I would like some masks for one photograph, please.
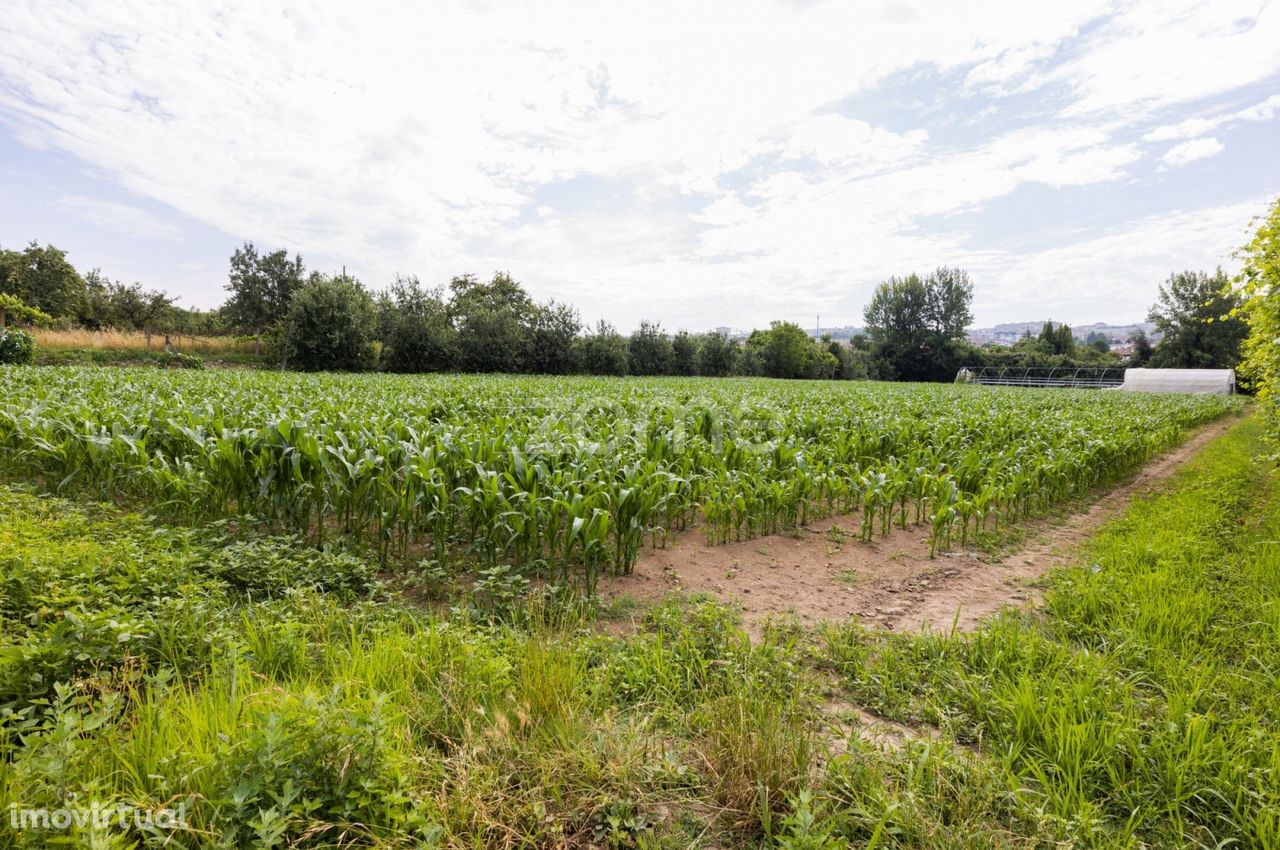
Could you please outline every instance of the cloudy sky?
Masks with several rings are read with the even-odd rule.
[[[0,245],[14,248],[34,238],[66,249],[76,266],[178,293],[185,305],[211,307],[222,301],[228,255],[242,239],[302,252],[309,268],[347,269],[375,288],[404,271],[433,284],[462,273],[508,269],[539,298],[557,297],[629,330],[643,316],[671,328],[748,327],[775,319],[856,325],[874,284],[890,275],[960,264],[975,276],[977,324],[1050,318],[1074,322],[1142,319],[1161,279],[1173,269],[1227,267],[1250,222],[1280,190],[1280,2],[854,2],[850,0],[646,2],[290,3],[287,10],[260,3],[0,1]]]

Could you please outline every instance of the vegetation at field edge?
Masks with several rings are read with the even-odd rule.
[[[450,612],[429,613],[389,595],[359,558],[231,528],[173,529],[107,508],[0,490],[0,808],[128,804],[145,811],[184,805],[186,829],[72,830],[54,837],[101,847],[707,847],[846,848],[1276,846],[1276,670],[1280,664],[1280,607],[1276,601],[1280,497],[1272,472],[1256,461],[1260,427],[1249,420],[1218,440],[1160,495],[1136,505],[1094,540],[1079,566],[1056,575],[1041,615],[1008,615],[970,637],[884,636],[850,628],[815,634],[779,626],[753,646],[728,610],[699,600],[673,600],[646,613],[637,634],[615,638],[589,629],[590,607],[558,594],[535,594],[502,611],[459,597]],[[884,715],[939,726],[939,732],[886,750],[832,724],[821,706],[829,692]],[[46,847],[49,833],[14,830],[2,819],[0,845]]]
[[[1187,428],[1240,408],[1240,400],[1222,397],[987,390],[981,387],[824,384],[668,379],[639,384],[610,379],[345,376],[302,377],[264,373],[136,372],[8,368],[0,411],[0,455],[13,475],[41,479],[58,490],[137,498],[169,518],[190,522],[246,516],[272,530],[300,535],[322,545],[334,536],[374,549],[385,562],[424,562],[424,568],[454,573],[461,567],[506,568],[591,592],[602,573],[629,573],[642,545],[659,546],[671,534],[698,525],[714,543],[772,533],[824,516],[860,512],[864,541],[909,523],[929,529],[934,548],[1049,509],[1116,479],[1181,438]]]

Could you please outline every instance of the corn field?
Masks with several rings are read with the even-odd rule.
[[[973,532],[1041,512],[1134,470],[1142,461],[1177,442],[1188,428],[1240,408],[1232,398],[928,385],[846,384],[737,380],[434,376],[307,376],[254,372],[185,373],[121,369],[0,369],[0,459],[10,476],[41,479],[50,488],[145,500],[150,511],[189,522],[241,516],[324,543],[336,536],[374,547],[387,559],[469,560],[488,567],[511,563],[590,591],[602,573],[628,573],[643,546],[661,546],[670,534],[697,527],[713,544],[768,534],[834,514],[859,516],[864,540],[908,524],[929,527],[934,549],[965,543]]]

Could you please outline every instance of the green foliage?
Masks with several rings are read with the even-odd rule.
[[[963,343],[964,331],[972,321],[970,309],[974,287],[965,271],[943,267],[923,278],[914,273],[904,278],[893,278],[879,285],[865,311],[865,318],[872,341],[874,358],[881,376],[901,380],[943,381],[953,379],[968,349]]]
[[[692,376],[699,374],[698,369],[698,343],[694,336],[688,332],[682,330],[676,334],[672,340],[672,373],[677,375]]]
[[[1024,515],[1109,481],[1179,437],[1185,427],[1239,405],[1225,398],[761,381],[557,379],[31,369],[9,368],[0,409],[0,462],[8,476],[145,501],[150,512],[230,523],[176,530],[138,516],[0,489],[0,808],[126,803],[146,809],[184,804],[189,826],[174,833],[131,830],[110,846],[780,848],[1267,846],[1274,841],[1277,634],[1272,544],[1280,532],[1280,501],[1251,459],[1255,429],[1247,424],[1168,493],[1140,503],[1095,544],[1085,565],[1053,580],[1043,617],[1007,616],[973,637],[831,631],[823,645],[798,628],[767,628],[752,641],[732,611],[704,599],[673,598],[651,606],[622,637],[589,626],[590,602],[564,592],[555,564],[619,564],[693,520],[725,534],[754,534],[828,510],[863,511],[875,525],[938,521],[946,534]],[[330,547],[333,541],[441,553],[424,568],[442,589],[429,608],[383,592],[374,562]],[[937,725],[931,738],[883,750],[832,719],[831,690],[878,712]],[[14,830],[0,817],[0,844],[18,847],[103,843],[99,835]],[[262,525],[295,527],[297,536],[260,536]]]
[[[295,255],[291,260],[284,249],[261,255],[253,243],[246,241],[242,247],[236,249],[231,258],[227,289],[230,295],[220,311],[233,328],[260,336],[268,329],[285,321],[290,312],[294,294],[304,285],[305,275],[301,255]]]
[[[1154,354],[1154,348],[1144,331],[1140,329],[1134,334],[1131,340],[1133,347],[1132,353],[1128,361],[1129,365],[1135,367],[1144,367],[1149,363]]]
[[[423,288],[416,277],[398,278],[387,295],[388,299],[382,308],[385,312],[385,323],[381,333],[384,346],[381,358],[382,365],[389,371],[411,373],[449,370],[456,358],[457,334],[450,321],[443,291],[439,289],[429,290]]]
[[[204,368],[204,362],[200,357],[173,351],[165,351],[157,354],[156,359],[157,365],[168,368],[194,369],[198,370]]]
[[[4,329],[8,323],[47,325],[53,321],[52,317],[40,310],[28,306],[19,298],[13,295],[0,293],[0,330]]]
[[[1280,662],[1280,610],[1273,593],[1278,571],[1273,542],[1280,531],[1280,492],[1256,457],[1259,429],[1252,421],[1214,443],[1159,496],[1135,502],[1125,516],[1106,527],[1070,568],[1053,575],[1039,617],[1007,613],[972,635],[875,635],[851,629],[832,634],[830,657],[859,702],[897,719],[934,723],[958,740],[978,746],[1025,806],[1038,809],[1043,840],[1102,847],[1157,846],[1272,846],[1280,835],[1280,791],[1271,775],[1280,737],[1271,719],[1280,708],[1272,672]]]
[[[85,281],[67,260],[65,252],[50,245],[42,247],[33,241],[22,251],[0,249],[0,295],[12,296],[30,307],[55,318],[79,319],[87,308],[87,291]]]
[[[1233,368],[1239,363],[1241,346],[1249,331],[1244,319],[1236,314],[1241,303],[1225,273],[1219,268],[1212,276],[1202,272],[1186,271],[1173,274],[1160,287],[1159,302],[1152,307],[1149,317],[1164,335],[1157,346],[1149,364],[1156,368]]]
[[[291,301],[286,323],[285,342],[288,360],[297,368],[307,371],[359,371],[373,367],[376,317],[373,301],[359,281],[350,277],[329,277],[314,272],[309,281],[296,292]]]
[[[351,556],[304,549],[285,537],[238,542],[218,533],[159,530],[140,518],[100,515],[57,500],[37,499],[0,488],[0,636],[0,711],[30,712],[56,683],[87,675],[111,675],[111,670],[137,664],[147,671],[161,665],[188,672],[219,653],[219,641],[239,625],[238,603],[257,607],[301,589],[326,593],[348,601],[367,595],[376,587],[372,567]]]
[[[738,346],[724,334],[717,332],[707,334],[701,337],[697,354],[697,374],[713,377],[723,377],[734,373],[738,365]]]
[[[0,328],[0,364],[29,365],[35,363],[35,346],[33,338],[30,334],[22,330],[14,328]]]
[[[531,373],[556,375],[573,373],[577,366],[574,347],[582,328],[580,317],[575,307],[551,300],[536,307],[528,321],[527,336],[527,348],[522,365],[524,370]]]
[[[673,370],[673,348],[671,340],[657,323],[642,320],[638,328],[631,336],[628,343],[629,367],[631,374],[642,376],[670,375]]]
[[[1252,240],[1239,254],[1244,263],[1239,282],[1244,306],[1241,311],[1248,321],[1249,334],[1244,344],[1244,360],[1241,367],[1254,387],[1269,423],[1273,442],[1280,446],[1280,200],[1273,203],[1267,215],[1262,219]]]
[[[1050,509],[1136,467],[1150,455],[1176,442],[1186,428],[1240,407],[1239,399],[1208,396],[1002,392],[955,386],[840,385],[699,379],[641,382],[608,379],[297,375],[256,372],[6,369],[6,396],[0,400],[0,457],[15,473],[112,498],[125,494],[153,501],[158,511],[187,521],[251,514],[272,527],[324,544],[334,534],[393,559],[421,560],[423,547],[446,569],[461,556],[489,569],[503,564],[589,591],[602,574],[629,572],[641,548],[696,524],[715,542],[773,533],[826,516],[860,511],[864,539],[910,522],[931,528],[934,546],[943,549],[988,526]],[[1019,446],[1019,463],[1004,462],[1010,444]],[[202,400],[173,410],[172,398]]]
[[[450,316],[458,332],[458,368],[469,372],[519,372],[523,370],[528,348],[528,330],[537,308],[523,287],[506,272],[496,272],[490,281],[484,282],[471,275],[456,277],[451,281]]]
[[[175,300],[162,291],[146,291],[137,283],[129,285],[107,279],[95,268],[85,276],[88,293],[89,308],[84,319],[84,325],[99,329],[108,328],[149,332],[159,329],[176,329],[182,326]]]
[[[575,344],[575,359],[578,371],[586,374],[622,376],[629,373],[629,352],[627,340],[617,332],[613,326],[602,319],[591,332],[577,340]]]

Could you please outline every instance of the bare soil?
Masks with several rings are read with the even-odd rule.
[[[631,575],[602,580],[599,593],[607,600],[629,597],[642,605],[674,593],[701,593],[741,606],[745,626],[754,637],[771,617],[792,617],[804,625],[856,621],[870,627],[891,630],[969,631],[1005,607],[1030,605],[1038,599],[1034,582],[1053,568],[1065,565],[1082,541],[1136,498],[1147,495],[1204,446],[1239,421],[1233,417],[1210,424],[1173,449],[1151,460],[1126,482],[1102,494],[1081,512],[1020,525],[1022,547],[996,558],[979,551],[960,549],[930,558],[928,527],[895,528],[886,538],[878,535],[868,544],[859,539],[857,517],[833,517],[787,533],[713,546],[696,529],[668,541],[666,548],[643,551]],[[621,630],[629,624],[615,623],[612,630]]]

